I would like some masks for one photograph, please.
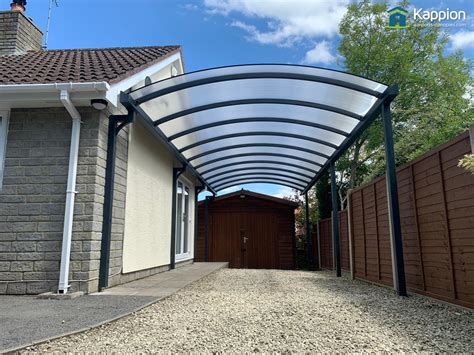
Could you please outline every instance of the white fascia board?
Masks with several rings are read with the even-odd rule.
[[[180,51],[147,68],[138,72],[131,76],[110,86],[110,90],[107,91],[106,98],[110,103],[116,107],[120,106],[119,98],[120,92],[125,91],[135,86],[141,82],[144,81],[147,76],[151,76],[156,73],[170,65],[176,62],[180,63],[179,64],[178,73],[181,74],[183,73],[183,68],[181,56]]]
[[[6,108],[10,108],[62,106],[59,93],[64,90],[69,92],[73,100],[89,105],[92,98],[104,98],[106,93],[110,86],[107,82],[95,82],[77,83],[72,82],[68,83],[32,84],[4,84],[0,85],[0,107]]]

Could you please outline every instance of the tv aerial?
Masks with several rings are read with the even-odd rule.
[[[58,0],[49,0],[49,4],[48,15],[46,33],[45,38],[45,42],[43,48],[43,49],[47,49],[48,44],[49,32],[50,25],[52,12],[53,2],[56,7],[60,6],[59,5]]]

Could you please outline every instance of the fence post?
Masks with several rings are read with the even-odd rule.
[[[351,190],[349,190],[347,194],[347,214],[348,232],[349,254],[350,277],[353,281],[355,278],[354,262],[353,247],[352,232],[351,201]]]

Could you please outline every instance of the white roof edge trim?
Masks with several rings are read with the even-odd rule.
[[[125,91],[131,88],[136,85],[141,81],[145,80],[145,77],[150,76],[164,68],[169,65],[173,64],[174,62],[178,62],[180,67],[181,72],[179,74],[184,74],[183,60],[182,62],[181,52],[177,52],[170,56],[140,71],[135,74],[120,81],[111,85],[107,93],[106,97],[108,101],[116,107],[120,106],[120,99],[119,101],[120,92]]]

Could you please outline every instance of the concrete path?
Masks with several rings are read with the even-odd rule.
[[[88,329],[111,321],[136,311],[174,293],[184,287],[221,268],[226,267],[228,263],[196,263],[163,273],[112,288],[100,293],[96,293],[70,300],[58,300],[38,299],[34,296],[0,296],[0,352],[10,351],[50,339]]]

